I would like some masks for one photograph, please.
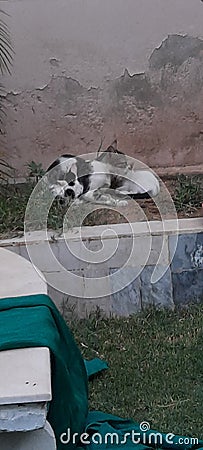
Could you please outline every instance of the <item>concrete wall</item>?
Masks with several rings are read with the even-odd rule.
[[[49,286],[48,292],[62,313],[66,310],[74,310],[78,317],[84,317],[98,308],[106,315],[113,314],[124,316],[135,313],[148,306],[165,307],[173,309],[175,305],[186,305],[190,303],[203,301],[203,245],[202,219],[179,219],[179,234],[177,234],[177,220],[168,220],[164,222],[164,230],[162,222],[137,223],[131,224],[109,225],[107,230],[106,226],[84,227],[81,240],[79,230],[75,229],[66,234],[65,239],[57,236],[53,241],[53,234],[49,232],[47,238],[40,232],[34,232],[27,236],[27,249],[23,238],[1,241],[0,245],[29,259],[44,275]]]
[[[98,147],[101,136],[105,137],[105,146],[117,135],[121,150],[144,161],[154,167],[160,166],[191,165],[203,163],[201,150],[202,144],[202,42],[195,40],[182,40],[176,37],[168,40],[149,62],[150,56],[154,50],[168,35],[185,34],[202,38],[203,5],[200,0],[193,2],[189,0],[60,0],[11,0],[3,4],[4,8],[10,15],[8,21],[12,34],[15,51],[14,64],[11,77],[5,77],[4,82],[7,92],[7,109],[6,134],[2,149],[10,158],[22,174],[25,162],[32,160],[43,162],[45,168],[58,154],[68,151],[78,154],[95,151]],[[141,72],[146,72],[141,76],[129,76]],[[129,71],[122,77],[125,68]]]

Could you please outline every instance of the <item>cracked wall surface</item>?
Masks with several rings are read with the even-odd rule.
[[[49,7],[38,0],[26,2],[22,0],[13,0],[5,6],[11,15],[10,26],[13,31],[16,55],[12,76],[3,80],[7,90],[6,100],[7,114],[5,135],[2,142],[0,152],[5,155],[17,169],[19,176],[25,172],[25,164],[31,160],[42,162],[45,169],[57,155],[67,152],[78,154],[97,151],[102,136],[106,146],[117,135],[120,149],[154,167],[164,167],[202,164],[203,116],[202,98],[203,94],[203,40],[191,36],[201,34],[203,6],[200,2],[191,8],[191,0],[172,0],[163,5],[163,0],[153,0],[154,8],[149,9],[149,0],[111,0],[108,4],[99,0],[58,1],[49,0]]]

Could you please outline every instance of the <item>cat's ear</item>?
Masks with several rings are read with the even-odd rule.
[[[74,161],[73,161],[70,167],[69,171],[71,171],[77,178],[77,163]]]
[[[118,150],[117,140],[116,138],[106,150],[106,152],[117,152]]]

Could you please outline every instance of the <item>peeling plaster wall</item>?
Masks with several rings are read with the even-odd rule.
[[[7,113],[6,132],[1,150],[8,156],[18,170],[19,175],[24,173],[25,163],[33,159],[37,162],[42,162],[45,168],[58,155],[65,152],[80,154],[94,151],[98,148],[101,136],[105,137],[104,145],[108,145],[116,134],[120,149],[154,167],[197,165],[203,163],[202,149],[203,127],[202,87],[203,83],[203,40],[178,36],[178,34],[202,37],[203,6],[200,1],[182,0],[60,0],[11,0],[3,7],[10,15],[9,22],[15,46],[15,58],[12,76],[3,79],[8,94],[6,98]],[[153,50],[164,41],[159,50]],[[168,34],[172,35],[166,40]]]

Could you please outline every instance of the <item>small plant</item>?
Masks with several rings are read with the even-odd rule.
[[[7,162],[4,159],[0,158],[0,182],[4,182],[8,180],[8,178],[12,177],[14,174],[14,168]]]
[[[7,73],[11,74],[10,69],[12,64],[13,56],[13,50],[11,42],[10,35],[8,28],[3,18],[7,14],[0,10],[0,75],[4,75]],[[3,128],[4,122],[2,118],[6,116],[5,109],[4,96],[4,92],[2,84],[0,84],[0,133],[3,134]],[[11,166],[0,157],[0,181],[3,181],[10,176],[10,172]]]
[[[190,214],[196,209],[200,208],[202,201],[202,184],[200,178],[193,176],[180,175],[178,178],[175,193],[174,201],[176,208],[178,212],[184,212]]]
[[[0,16],[0,71],[2,75],[6,73],[6,72],[10,73],[10,67],[12,63],[13,57],[13,51],[11,43],[10,34],[7,26],[4,20]],[[6,15],[5,11],[0,10],[0,12],[1,16]]]
[[[43,168],[41,163],[36,163],[33,161],[31,161],[31,162],[27,164],[29,171],[28,177],[34,177],[36,182],[37,184],[39,180],[41,178],[42,178],[45,173],[44,169]]]
[[[27,203],[31,194],[33,187],[32,185],[20,185],[0,183],[0,215],[1,219],[0,224],[0,234],[7,237],[15,235],[24,231],[24,219]]]

